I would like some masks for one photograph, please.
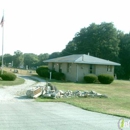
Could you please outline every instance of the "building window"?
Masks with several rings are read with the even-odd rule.
[[[93,73],[93,66],[94,65],[90,64],[89,69],[89,73]]]
[[[93,73],[94,75],[95,71],[95,65],[90,64],[89,67],[89,73]]]
[[[108,65],[107,67],[107,71],[110,72],[112,72],[112,66]]]
[[[71,64],[69,63],[67,63],[67,72],[70,72]]]
[[[62,64],[60,62],[59,67],[59,72],[62,73]]]

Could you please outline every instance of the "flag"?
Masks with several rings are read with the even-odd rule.
[[[4,15],[1,20],[1,24],[0,22],[1,26],[2,27],[3,27],[4,21]]]

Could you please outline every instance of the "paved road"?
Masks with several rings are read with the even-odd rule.
[[[88,111],[63,103],[52,103],[48,102],[44,103],[38,102],[31,102],[27,101],[23,102],[10,102],[6,101],[0,103],[0,130],[119,130],[117,125],[120,118],[118,117],[102,114]]]
[[[25,98],[19,98],[16,100],[0,100],[0,130],[119,130],[117,125],[120,118],[120,117],[113,116],[87,111],[64,103],[40,102],[34,102],[33,100],[29,100]],[[1,88],[0,91],[2,90]]]

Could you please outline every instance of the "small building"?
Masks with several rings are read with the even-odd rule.
[[[107,60],[106,60],[99,58],[84,54],[75,54],[73,55],[72,55],[61,57],[56,58],[43,61],[44,62],[48,63],[48,68],[51,70],[55,70],[55,71],[64,73],[66,76],[66,80],[71,81],[77,82],[82,81],[83,81],[84,76],[88,75],[89,74],[93,74],[97,75],[102,74],[109,74],[113,76],[114,76],[114,66],[120,66],[120,64],[118,63]]]

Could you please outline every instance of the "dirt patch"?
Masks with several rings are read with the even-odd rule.
[[[0,102],[5,101],[29,101],[34,99],[31,99],[27,98],[26,93],[26,91],[30,88],[34,86],[42,86],[46,84],[46,82],[44,80],[37,77],[31,76],[20,76],[18,77],[24,78],[25,82],[24,84],[13,86],[5,86],[0,88]]]

